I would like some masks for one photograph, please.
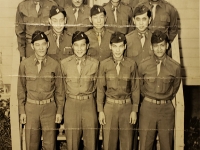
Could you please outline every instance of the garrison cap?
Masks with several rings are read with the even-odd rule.
[[[72,44],[77,41],[84,39],[86,40],[86,44],[90,43],[89,42],[88,36],[83,32],[81,31],[77,31],[73,34],[72,39]]]
[[[49,14],[49,18],[51,18],[53,16],[59,14],[57,13],[62,13],[64,16],[65,18],[67,16],[66,12],[63,7],[58,6],[54,5],[55,6],[52,6]]]
[[[98,14],[102,12],[103,12],[105,16],[106,14],[106,12],[103,6],[95,5],[90,9],[90,16],[92,16]]]
[[[149,8],[142,4],[140,5],[138,5],[135,9],[133,14],[134,18],[135,16],[144,14],[149,11],[150,11]]]
[[[126,43],[126,38],[124,34],[120,32],[116,32],[112,34],[110,39],[110,43],[117,43],[124,42],[125,45]]]
[[[32,34],[32,41],[31,42],[32,44],[36,41],[40,40],[45,39],[46,42],[48,42],[48,39],[45,33],[41,31],[38,30],[36,31]]]
[[[152,35],[151,40],[152,45],[154,43],[159,43],[163,41],[169,42],[168,41],[168,36],[166,34],[159,30],[155,30]]]

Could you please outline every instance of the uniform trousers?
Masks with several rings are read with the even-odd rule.
[[[174,107],[172,103],[160,104],[162,105],[155,104],[144,100],[141,105],[139,119],[139,128],[140,146],[140,150],[152,150],[153,145],[156,135],[157,131],[158,133],[160,145],[161,150],[171,150],[172,148],[173,135],[175,116]]]
[[[118,142],[119,140],[119,144],[120,150],[132,150],[133,134],[134,125],[133,125],[129,123],[130,115],[132,111],[132,104],[130,103],[123,104],[119,104],[108,102],[106,102],[104,106],[104,110],[106,123],[103,127],[103,144],[104,150],[116,150],[117,148]]]
[[[66,104],[65,102],[64,119],[65,132],[67,144],[67,150],[78,150],[81,138],[82,136],[83,138],[84,150],[96,150],[97,144],[97,138],[98,124],[97,119],[96,102],[95,102],[93,97],[89,98],[91,99],[80,100],[67,97]]]
[[[25,134],[26,146],[26,150],[38,150],[39,148],[40,143],[41,139],[41,131],[42,129],[43,142],[43,146],[42,144],[43,149],[48,150],[55,150],[56,148],[56,124],[55,125],[56,110],[57,110],[55,102],[53,102],[46,104],[41,105],[29,103],[27,102],[25,106],[25,110],[27,118],[26,123]]]

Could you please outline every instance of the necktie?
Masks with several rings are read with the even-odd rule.
[[[101,33],[100,32],[96,34],[98,34],[98,41],[100,47],[101,41]]]
[[[152,17],[153,15],[152,19],[154,20],[156,13],[156,8],[157,4],[153,4],[152,13]]]
[[[57,35],[56,43],[58,48],[59,48],[59,41],[60,35]]]
[[[114,12],[114,17],[116,24],[117,22],[117,7],[115,7]]]
[[[76,21],[77,21],[79,8],[74,8],[76,9],[74,14],[75,16]]]
[[[37,14],[39,12],[40,6],[39,2],[36,2],[36,8]]]
[[[40,72],[41,68],[41,66],[42,60],[38,60],[38,62],[39,62],[37,66],[38,68],[38,74]]]
[[[77,69],[80,75],[81,69],[81,60],[78,61]]]
[[[158,64],[157,65],[157,77],[159,75],[161,66],[162,61],[160,60]]]
[[[120,69],[120,61],[118,61],[117,64],[116,68],[117,74],[118,75],[119,75]]]
[[[141,36],[141,42],[142,48],[144,45],[145,39],[145,35],[143,33]]]

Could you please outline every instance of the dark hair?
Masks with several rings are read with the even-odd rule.
[[[88,37],[84,32],[80,31],[77,31],[73,34],[72,39],[72,44],[77,41],[84,39],[86,40],[86,44],[89,44],[89,38]]]

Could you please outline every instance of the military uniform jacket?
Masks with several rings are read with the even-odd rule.
[[[77,68],[78,62],[79,61],[77,57],[74,55],[71,56],[62,60],[61,63],[61,67],[63,75],[64,85],[65,83],[65,94],[78,95],[86,95],[94,93],[94,92],[96,89],[96,84],[98,68],[99,63],[96,59],[92,58],[89,56],[85,56],[85,57],[80,60],[82,60],[81,65],[81,70],[80,75]]]
[[[61,71],[60,64],[50,57],[48,56],[42,61],[41,68],[40,72],[38,74],[38,68],[37,63],[38,65],[38,61],[35,56],[36,55],[32,55],[21,62],[19,69],[19,75],[18,80],[17,93],[19,104],[19,113],[24,115],[25,111],[24,107],[26,103],[26,98],[27,98],[40,101],[41,100],[45,100],[53,97],[55,99],[57,107],[57,114],[63,114],[64,96],[64,92],[63,88],[64,88],[62,80],[62,75]]]
[[[100,61],[101,61],[111,56],[112,54],[112,53],[109,47],[110,42],[110,38],[112,34],[113,32],[114,34],[114,32],[110,30],[105,28],[104,33],[101,39],[101,44],[99,45],[97,36],[95,31],[93,30],[95,29],[91,29],[85,33],[88,37],[90,42],[89,51],[88,49],[87,55],[88,55]]]
[[[148,30],[146,31],[145,36],[145,42],[142,48],[141,40],[141,36],[138,31],[137,29],[133,31],[126,35],[127,43],[126,56],[135,60],[137,64],[138,64],[147,57],[153,54],[152,50],[151,49],[151,39],[152,33]]]
[[[160,0],[156,8],[156,14],[154,20],[151,20],[151,22],[149,26],[150,30],[153,32],[157,29],[162,31],[168,34],[170,42],[172,42],[178,33],[178,29],[179,25],[178,20],[178,13],[176,9],[170,4],[167,2],[163,0]],[[143,4],[146,6],[151,10],[153,7],[153,5],[148,1],[144,2]]]
[[[132,20],[133,14],[132,10],[130,6],[123,4],[125,3],[120,2],[119,6],[117,8],[117,24],[115,21],[114,12],[114,8],[111,3],[112,2],[107,3],[104,7],[106,11],[107,17],[106,24],[107,28],[114,31],[118,31],[124,34],[127,34],[129,30],[129,27],[126,26],[130,26],[132,24]]]
[[[40,0],[40,8],[38,14],[36,10],[36,5],[34,1],[35,0],[25,0],[19,4],[17,8],[16,19],[16,23],[15,30],[17,37],[18,45],[18,49],[20,53],[20,56],[25,56],[25,51],[27,43],[31,44],[31,37],[33,33],[37,30],[44,31],[44,32],[48,30],[49,26],[48,17],[49,19],[49,12],[51,8],[54,5],[58,5],[52,0]]]
[[[72,33],[72,34],[76,31],[81,31],[85,32],[86,31],[90,28],[91,28],[91,24],[89,20],[90,12],[90,7],[86,5],[84,5],[80,6],[78,13],[78,16],[77,21],[74,14],[75,12],[75,8],[71,5],[65,5],[65,7],[64,8],[67,14],[67,28],[68,32]]]
[[[137,69],[135,61],[130,59],[131,58],[124,57],[122,61],[120,63],[120,71],[118,76],[117,73],[116,68],[117,62],[112,58],[114,57],[111,57],[104,60],[100,63],[100,67],[98,76],[97,87],[97,104],[98,112],[99,112],[103,111],[104,99],[105,96],[117,100],[123,100],[131,97],[133,106],[132,107],[132,111],[138,112],[138,108],[140,93],[139,82]]]
[[[59,43],[59,48],[56,43],[57,36],[54,32],[53,29],[46,31],[45,33],[47,36],[50,44],[48,50],[48,52],[47,52],[49,56],[53,58],[59,62],[63,59],[67,57],[72,55],[73,53],[73,49],[72,51],[71,44],[72,34],[70,33],[66,30],[65,29],[61,35],[60,34]]]
[[[181,69],[180,64],[168,56],[166,54],[166,58],[162,61],[159,74],[157,77],[157,67],[158,61],[154,55],[152,55],[140,63],[138,69],[139,75],[141,79],[140,80],[141,91],[142,95],[153,99],[160,100],[172,100],[175,96],[179,88],[181,80]]]

